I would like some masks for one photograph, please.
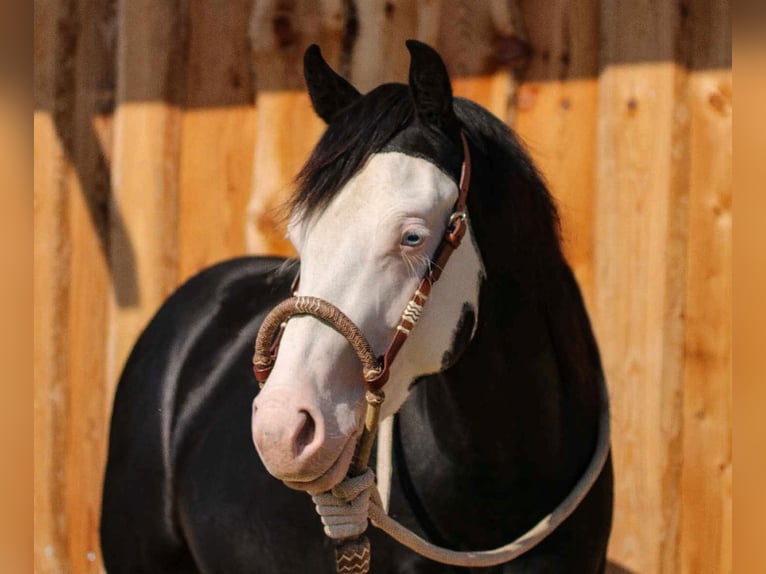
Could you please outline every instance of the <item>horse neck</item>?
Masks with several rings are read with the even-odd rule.
[[[579,291],[569,269],[562,263],[563,279],[550,292],[551,301],[542,301],[526,295],[513,280],[493,282],[491,277],[482,289],[478,326],[474,339],[459,361],[440,376],[440,384],[425,384],[417,401],[418,410],[440,453],[454,463],[492,472],[497,480],[546,483],[551,480],[565,488],[577,479],[589,460],[595,440],[598,409],[598,355]]]

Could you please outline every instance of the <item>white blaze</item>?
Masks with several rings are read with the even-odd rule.
[[[343,311],[362,330],[378,356],[386,350],[400,319],[442,237],[458,193],[456,183],[428,161],[399,153],[386,153],[373,155],[361,171],[313,218],[294,220],[289,232],[302,258],[300,294],[325,299]],[[253,441],[269,471],[290,486],[316,494],[326,491],[344,479],[361,429],[365,404],[360,362],[344,337],[314,317],[304,316],[290,319],[283,335],[277,360],[266,384],[254,401],[252,423]],[[382,412],[384,417],[398,410],[407,397],[409,385],[416,377],[441,370],[444,353],[451,349],[466,302],[477,311],[482,263],[469,227],[461,247],[453,254],[420,315],[420,319],[392,365]]]
[[[458,193],[456,183],[433,164],[425,160],[397,152],[374,154],[363,168],[333,199],[321,213],[305,221],[298,219],[290,225],[290,236],[301,256],[301,275],[300,294],[319,297],[336,305],[358,325],[378,355],[383,353],[393,335],[400,318],[443,234]],[[343,434],[349,433],[359,424],[363,406],[363,386],[357,361],[344,338],[312,317],[298,317],[289,322],[281,344],[279,356],[269,383],[309,385],[306,392],[319,401],[328,425]],[[460,248],[452,255],[441,278],[436,284],[418,322],[391,368],[391,378],[384,389],[386,396],[382,416],[387,416],[400,408],[407,396],[409,384],[418,376],[439,371],[445,351],[450,350],[465,302],[470,304],[478,314],[478,301],[483,265],[471,231],[469,218],[469,229]],[[411,230],[427,237],[421,247],[413,249],[402,247],[402,237]]]

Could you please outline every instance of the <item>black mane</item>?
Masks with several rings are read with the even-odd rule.
[[[334,196],[362,167],[371,155],[382,150],[391,139],[414,120],[415,114],[408,87],[403,84],[385,84],[376,88],[343,111],[328,127],[317,144],[307,162],[296,177],[297,189],[290,203],[291,211],[308,217],[324,208]]]

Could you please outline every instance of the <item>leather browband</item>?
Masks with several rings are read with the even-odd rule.
[[[386,383],[390,375],[390,367],[418,320],[431,292],[433,284],[437,282],[453,252],[458,248],[467,230],[467,220],[466,203],[471,180],[471,158],[466,136],[461,129],[460,135],[464,153],[458,189],[458,196],[440,244],[436,248],[429,267],[406,306],[395,332],[386,350],[379,359],[379,369],[364,369],[364,381],[369,391],[379,391]],[[255,375],[260,384],[264,384],[274,364],[286,322],[291,316],[299,314],[317,315],[309,310],[305,312],[299,304],[292,311],[283,313],[275,338],[273,334],[276,328],[274,321],[270,322],[272,328],[260,329],[253,364]],[[343,314],[329,302],[303,297],[302,299],[313,299],[315,303],[337,310],[336,314]],[[299,273],[293,282],[292,293],[295,296],[299,281]],[[318,317],[340,331],[348,338],[332,321],[327,321],[326,317]],[[267,352],[266,341],[273,338],[273,342]]]

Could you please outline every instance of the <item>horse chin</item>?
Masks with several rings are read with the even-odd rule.
[[[307,492],[312,495],[322,493],[330,490],[344,479],[348,472],[355,449],[357,440],[357,433],[353,433],[349,438],[336,459],[327,470],[315,478],[307,481],[289,480],[283,480],[284,484],[293,489]]]

